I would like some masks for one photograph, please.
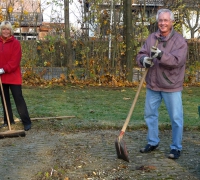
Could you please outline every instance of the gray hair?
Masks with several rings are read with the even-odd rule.
[[[173,12],[168,9],[159,9],[156,16],[156,21],[158,22],[159,15],[162,13],[169,13],[170,14],[170,18],[173,22],[174,20],[174,16]]]
[[[8,21],[3,21],[2,23],[1,21],[0,30],[0,35],[2,35],[2,30],[3,28],[7,28],[11,31],[11,35],[15,34],[14,33],[13,28],[10,22]]]

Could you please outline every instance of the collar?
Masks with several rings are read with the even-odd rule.
[[[155,35],[158,40],[162,42],[164,41],[168,41],[174,34],[175,32],[173,26],[171,30],[171,32],[166,36],[162,36],[159,29],[158,31],[157,31]]]
[[[12,36],[6,38],[1,36],[0,37],[0,38],[2,41],[4,43],[10,40],[11,38],[12,40]]]
[[[165,48],[167,44],[167,42],[175,33],[175,31],[173,27],[172,27],[171,31],[166,37],[161,35],[160,30],[159,30],[155,33],[156,39],[158,39],[159,42],[163,42],[163,47]]]

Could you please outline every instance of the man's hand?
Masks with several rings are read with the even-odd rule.
[[[162,51],[157,48],[154,46],[152,46],[151,49],[151,58],[158,58],[160,60],[162,55]]]
[[[2,68],[0,68],[0,75],[5,73],[4,69]]]
[[[152,67],[154,65],[152,61],[152,58],[147,57],[143,57],[140,59],[140,63],[144,66],[142,67],[148,68]]]

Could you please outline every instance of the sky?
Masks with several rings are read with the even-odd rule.
[[[64,20],[63,0],[56,0],[58,1],[52,0],[41,0],[41,8],[43,12],[43,21],[46,22],[51,22],[52,18],[55,18],[57,22],[64,22],[63,18]],[[81,20],[81,11],[80,2],[79,4],[78,0],[73,0],[73,3],[70,3],[69,7],[70,11],[70,23],[73,24],[74,27],[79,26],[81,25],[77,22]]]

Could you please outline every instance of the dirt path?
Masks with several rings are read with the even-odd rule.
[[[117,159],[114,144],[114,142],[119,132],[111,130],[109,131],[83,131],[76,133],[61,133],[48,130],[43,131],[34,129],[26,133],[26,137],[0,139],[1,150],[0,148],[0,180],[30,180],[43,179],[82,180],[86,179],[91,180],[103,179],[108,180],[139,179],[137,180],[152,179],[165,179],[196,180],[200,179],[200,132],[185,132],[184,135],[183,145],[184,149],[180,158],[176,161],[168,159],[167,155],[169,152],[169,145],[171,140],[170,131],[164,131],[160,133],[161,142],[158,150],[151,153],[145,154],[139,153],[139,149],[145,145],[146,131],[138,131],[126,132],[124,139],[127,145],[131,162],[130,163]]]

